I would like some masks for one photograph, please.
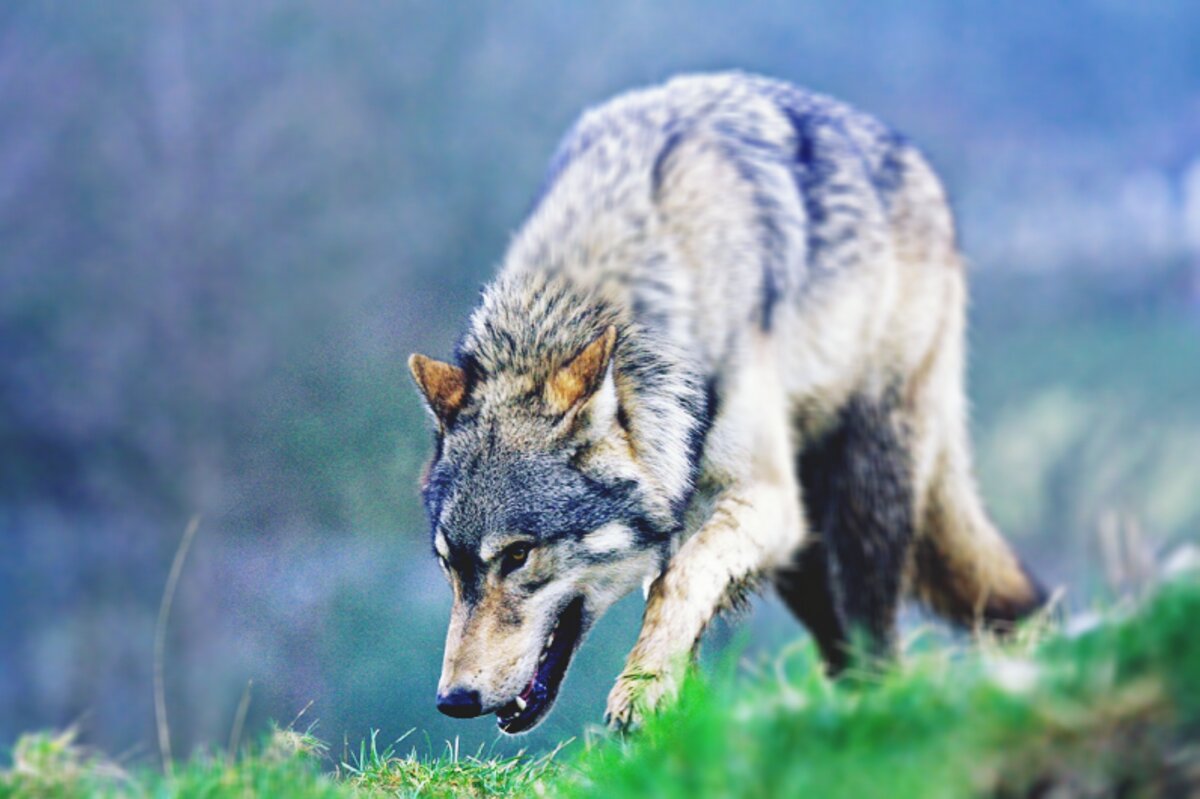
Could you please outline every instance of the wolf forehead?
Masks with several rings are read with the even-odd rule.
[[[486,536],[502,534],[524,534],[543,542],[568,536],[581,537],[612,522],[621,522],[638,531],[648,527],[639,510],[636,485],[631,481],[589,475],[572,462],[571,451],[525,452],[491,442],[466,441],[452,435],[433,464],[422,492],[433,535],[442,534],[451,548],[476,552]]]

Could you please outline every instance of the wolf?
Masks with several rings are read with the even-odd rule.
[[[434,550],[454,594],[436,706],[451,717],[495,714],[502,732],[522,733],[546,718],[577,648],[595,621],[618,599],[643,585],[647,598],[640,634],[609,697],[605,719],[615,728],[631,728],[674,693],[709,621],[753,590],[769,583],[813,636],[830,673],[895,654],[898,603],[910,595],[956,625],[1004,631],[1043,605],[1046,593],[988,519],[973,476],[963,383],[966,279],[945,191],[925,158],[905,137],[842,102],[776,80],[740,73],[683,76],[620,96],[583,114],[558,147],[528,216],[511,242],[497,276],[484,290],[450,363],[414,354],[408,363],[436,427],[434,453],[421,484]]]

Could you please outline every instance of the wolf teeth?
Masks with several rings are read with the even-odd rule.
[[[514,701],[520,711],[524,711],[527,706],[527,702],[522,698],[519,695]]]

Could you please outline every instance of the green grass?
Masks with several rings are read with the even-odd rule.
[[[11,766],[0,774],[0,797],[243,797],[522,796],[612,797],[791,796],[912,797],[1025,796],[1055,788],[1067,795],[1189,795],[1200,787],[1200,639],[1194,634],[1200,617],[1200,584],[1194,576],[1164,585],[1141,603],[1110,613],[1095,628],[1078,635],[1029,629],[1016,643],[911,647],[903,666],[881,675],[864,674],[833,684],[823,678],[807,643],[779,656],[760,673],[691,678],[677,704],[627,740],[606,737],[569,743],[552,755],[502,758],[460,754],[451,744],[438,756],[422,755],[405,740],[384,746],[374,738],[337,756],[309,734],[279,729],[233,762],[221,755],[198,756],[178,765],[171,781],[146,767],[130,770],[77,746],[71,734],[25,736],[14,749]]]

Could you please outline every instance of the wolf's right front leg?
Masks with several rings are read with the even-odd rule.
[[[624,669],[608,699],[606,719],[610,727],[625,729],[639,724],[642,714],[651,711],[664,699],[673,695],[705,628],[714,615],[762,573],[783,563],[803,540],[804,530],[795,481],[779,482],[729,490],[718,499],[713,514],[697,533],[686,541],[650,589],[641,632]]]

